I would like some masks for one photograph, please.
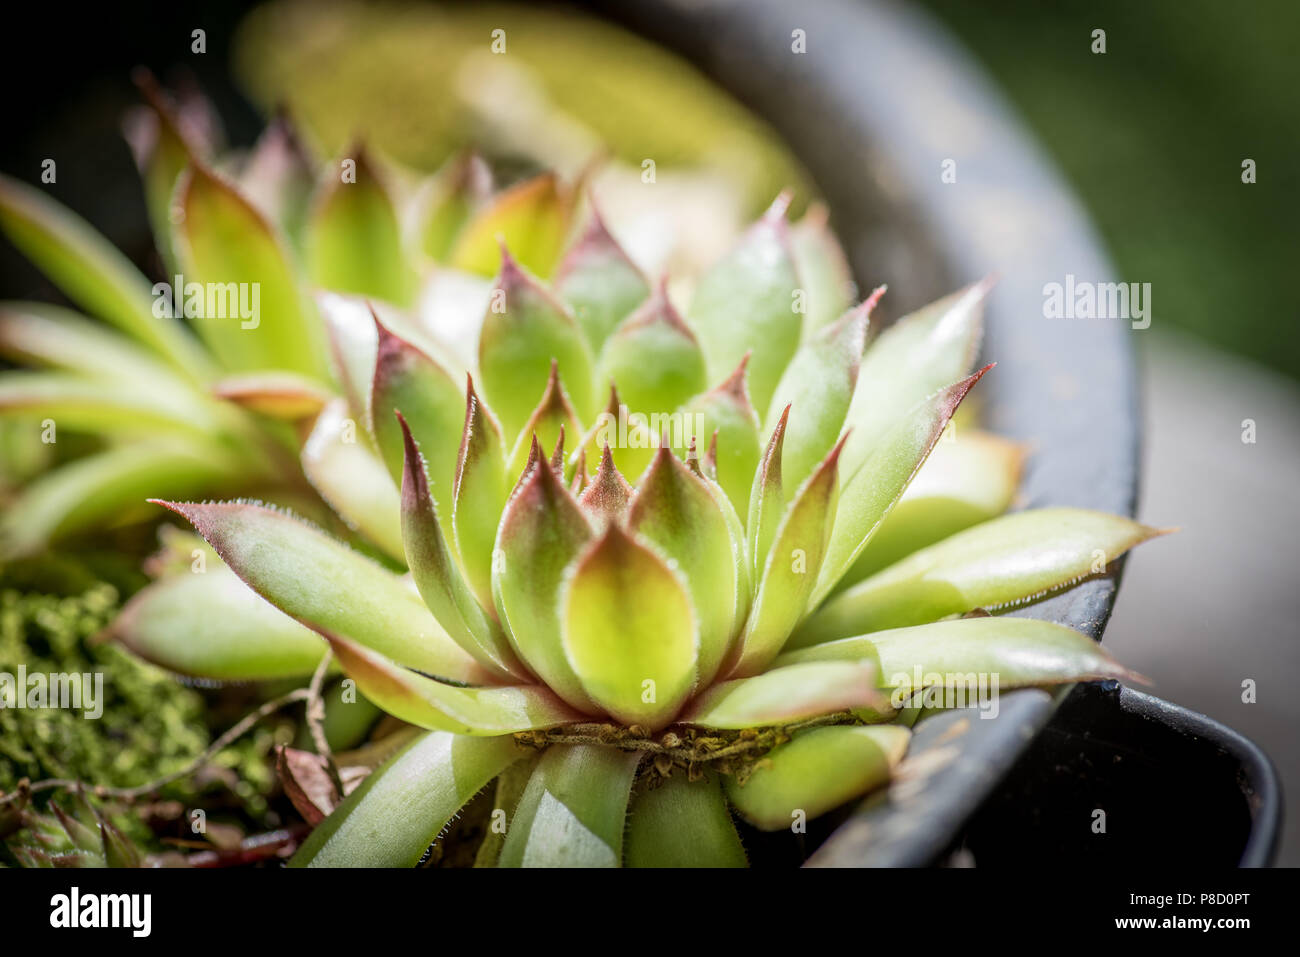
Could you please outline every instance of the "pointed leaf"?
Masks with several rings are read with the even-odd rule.
[[[748,532],[747,539],[751,565],[750,574],[754,581],[760,578],[786,506],[782,457],[785,431],[790,407],[786,406],[773,428],[767,448],[756,472],[750,494],[747,526]]]
[[[498,863],[500,867],[619,867],[630,791],[640,755],[599,745],[554,745],[543,754],[526,788],[508,830]]]
[[[151,284],[127,258],[83,220],[36,189],[4,176],[0,176],[0,227],[18,249],[45,273],[74,303],[89,314],[103,318],[152,349],[191,379],[204,380],[212,371],[211,361],[177,320],[154,314],[154,299]]]
[[[229,569],[215,561],[200,574],[189,570],[166,576],[133,595],[108,632],[141,657],[174,673],[225,681],[272,680],[313,674],[327,648],[318,635],[258,596]]]
[[[436,262],[447,261],[457,237],[473,214],[487,202],[491,191],[491,172],[481,157],[472,153],[463,153],[454,157],[425,185],[419,208],[419,235],[422,250]]]
[[[981,340],[983,308],[993,281],[986,280],[951,295],[898,320],[869,346],[861,365],[846,423],[854,435],[845,452],[844,475],[851,479],[874,453],[877,445],[918,402],[970,373]]]
[[[186,518],[236,573],[259,594],[312,629],[358,642],[404,665],[451,680],[478,684],[490,682],[492,676],[452,641],[411,588],[398,577],[311,526],[266,507],[239,503],[210,504],[158,502]]]
[[[814,204],[790,230],[790,244],[801,283],[807,299],[804,326],[805,341],[824,326],[833,321],[852,305],[854,284],[845,254],[829,227],[827,210],[822,204]]]
[[[641,481],[628,519],[628,527],[662,554],[685,578],[699,628],[698,681],[702,687],[713,679],[730,647],[740,593],[726,518],[703,478],[696,476],[668,447],[662,447]]]
[[[608,523],[621,521],[626,513],[633,495],[633,489],[615,466],[610,448],[606,445],[596,472],[579,496],[579,504],[592,519],[594,524],[602,528]]]
[[[816,817],[887,782],[908,745],[910,734],[907,728],[887,725],[841,726],[814,728],[798,734],[792,741],[771,750],[742,787],[729,778],[726,783],[727,796],[740,815],[761,830],[774,831],[789,828],[794,821]]]
[[[162,433],[185,434],[219,432],[224,423],[217,402],[190,391],[172,390],[148,380],[129,382],[87,378],[76,374],[50,371],[28,372],[11,372],[0,375],[0,417],[21,417],[34,420],[53,419],[58,427],[76,431],[155,435]]]
[[[582,238],[569,248],[557,272],[553,285],[557,294],[571,309],[593,352],[598,354],[609,336],[651,293],[650,284],[610,233],[599,214],[593,208],[592,219]]]
[[[742,358],[739,366],[717,387],[686,402],[680,410],[688,440],[693,436],[698,448],[711,443],[716,432],[717,452],[716,463],[718,483],[722,486],[738,514],[746,512],[754,474],[760,459],[761,447],[758,417],[750,400],[746,384],[747,358]]]
[[[346,523],[399,562],[406,562],[406,556],[401,533],[399,492],[383,463],[364,441],[364,429],[351,417],[345,400],[335,399],[322,410],[302,450],[301,463],[304,474],[317,492]]]
[[[458,688],[400,667],[380,654],[335,636],[326,635],[345,672],[356,680],[359,690],[387,713],[422,728],[475,736],[499,736],[527,730],[544,729],[580,720],[582,716],[565,705],[548,689],[541,685],[477,688]]]
[[[576,438],[580,433],[581,427],[572,404],[566,392],[558,368],[558,363],[552,362],[551,371],[541,398],[517,438],[506,468],[506,475],[513,479],[521,475],[529,457],[534,438],[543,449],[553,449],[563,433]]]
[[[215,383],[212,390],[214,395],[255,412],[281,420],[292,422],[317,415],[332,396],[318,381],[287,372],[262,372],[227,377]]]
[[[596,710],[565,655],[561,639],[560,588],[567,568],[578,556],[592,535],[592,528],[576,501],[549,467],[539,464],[530,469],[513,492],[500,522],[492,568],[492,589],[497,613],[520,659],[544,682],[575,708],[593,714]]]
[[[749,677],[762,671],[776,656],[805,611],[824,557],[839,495],[838,460],[843,446],[843,441],[835,446],[820,466],[797,492],[777,531],[739,647],[739,654],[730,674],[734,677]]]
[[[808,607],[818,605],[856,560],[922,465],[942,433],[947,422],[970,389],[991,366],[986,366],[978,372],[938,392],[914,406],[878,444],[873,454],[859,470],[846,481],[823,564]]]
[[[871,662],[809,662],[809,663],[773,669],[755,677],[724,681],[713,686],[691,702],[679,719],[683,723],[718,729],[739,729],[782,724],[826,714],[863,708],[881,709],[888,706],[888,700],[876,690],[877,674]]]
[[[658,786],[642,791],[635,796],[629,810],[624,856],[626,866],[644,868],[679,868],[683,867],[742,868],[749,865],[717,778],[690,781],[685,773],[676,772]]]
[[[614,524],[584,553],[568,576],[562,600],[564,649],[587,694],[610,715],[624,724],[641,724],[653,730],[668,724],[680,708],[696,682],[699,639],[697,619],[685,583],[653,552]]]
[[[324,324],[330,348],[331,366],[355,417],[368,424],[378,342],[378,336],[373,312],[368,304],[360,300],[327,292],[318,292],[314,300]]]
[[[617,382],[619,393],[629,410],[646,416],[667,415],[708,387],[703,354],[695,337],[669,301],[665,287],[662,283],[653,296],[623,322],[606,342],[600,363],[599,380]],[[660,431],[652,419],[650,427],[652,434]]]
[[[208,283],[201,315],[194,317],[195,327],[218,358],[232,371],[279,369],[329,381],[325,337],[311,302],[302,292],[295,266],[288,255],[279,236],[261,214],[229,184],[202,166],[193,166],[178,185],[176,203],[184,220],[176,228],[176,247],[187,287],[192,282]]]
[[[869,662],[876,667],[880,687],[900,689],[907,694],[930,685],[953,688],[963,681],[973,699],[981,679],[994,695],[1001,689],[1103,679],[1145,680],[1119,664],[1091,638],[1064,626],[1036,619],[991,616],[930,623],[838,639],[783,654],[775,663],[778,668],[816,662]],[[906,703],[904,694],[895,697],[895,706]]]
[[[557,263],[568,231],[572,202],[569,196],[561,191],[554,174],[544,174],[505,190],[477,212],[458,237],[449,262],[455,268],[484,275],[492,275],[504,267],[498,238],[502,236],[517,260],[533,273],[543,277],[549,276]]]
[[[438,621],[457,644],[500,680],[523,678],[525,672],[516,659],[498,623],[485,613],[464,581],[443,535],[425,472],[424,462],[404,419],[399,419],[403,434],[405,460],[401,492],[402,533],[408,565],[421,596]]]
[[[418,278],[405,253],[398,215],[388,187],[383,181],[382,171],[363,146],[358,145],[344,158],[353,160],[352,177],[344,180],[341,163],[336,162],[315,199],[306,239],[308,273],[313,283],[323,288],[381,299],[402,306],[409,306],[417,292]]]
[[[790,198],[784,195],[775,201],[771,209],[746,233],[730,253],[701,277],[687,315],[703,346],[711,381],[726,375],[752,350],[749,384],[754,406],[761,414],[767,411],[780,376],[797,349],[802,335],[801,315],[795,311],[795,294],[799,284],[789,246],[784,214]]]
[[[456,813],[491,780],[523,755],[510,737],[478,738],[435,731],[420,736],[375,771],[308,837],[290,862],[291,867],[414,867]]]
[[[538,396],[542,395],[551,373],[552,363],[557,362],[569,395],[580,417],[592,413],[592,361],[582,334],[563,307],[507,254],[504,259],[480,333],[479,362],[485,396],[499,417],[507,436],[517,436],[528,420]]]
[[[845,636],[921,623],[979,608],[993,609],[1040,597],[1046,592],[1099,570],[1134,546],[1163,533],[1122,517],[1073,508],[1044,508],[1012,514],[975,526],[916,553],[836,596],[799,629],[796,647]]]
[[[285,113],[279,111],[270,121],[256,141],[239,176],[239,189],[261,213],[284,232],[295,246],[300,245],[310,202],[314,178],[313,163],[293,123]]]

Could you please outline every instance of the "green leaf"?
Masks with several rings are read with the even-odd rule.
[[[510,826],[497,866],[506,867],[619,867],[630,791],[640,755],[597,745],[554,745],[544,753],[528,783]]]
[[[620,395],[630,411],[649,417],[651,434],[660,434],[664,429],[654,420],[656,415],[666,417],[685,402],[708,387],[703,354],[695,337],[669,301],[665,285],[661,284],[653,296],[623,322],[606,342],[599,366],[599,380],[616,382]]]
[[[845,451],[844,474],[851,479],[874,453],[878,444],[912,408],[928,396],[969,374],[980,346],[984,304],[993,282],[988,278],[899,319],[870,345],[862,361],[846,424],[854,434]]]
[[[922,465],[942,433],[947,422],[970,389],[992,365],[922,400],[913,407],[879,443],[869,461],[846,481],[821,569],[808,608],[818,605],[856,560]]]
[[[907,728],[889,725],[863,726],[838,726],[815,728],[799,733],[793,740],[770,751],[742,787],[731,777],[726,782],[727,796],[742,817],[763,831],[788,829],[794,822],[812,819],[887,782],[906,749],[911,735]]]
[[[729,812],[717,777],[690,781],[684,772],[674,773],[658,786],[640,791],[631,802],[624,852],[625,866],[641,868],[681,868],[685,867],[740,868],[748,866],[746,855]]]
[[[187,390],[167,389],[165,383],[157,384],[149,380],[127,382],[87,378],[77,374],[46,371],[28,372],[10,371],[0,374],[0,417],[18,417],[35,420],[52,419],[58,428],[78,431],[144,435],[209,433],[219,432],[223,423],[217,404],[206,397]]]
[[[423,251],[436,262],[445,262],[449,257],[456,239],[473,214],[487,202],[491,191],[491,173],[483,159],[474,153],[462,153],[448,161],[424,187],[419,200],[419,234]]]
[[[945,432],[917,474],[839,584],[837,590],[856,583],[916,551],[981,522],[987,521],[1005,512],[1015,496],[1025,455],[1024,445],[970,428]]]
[[[826,551],[831,524],[834,520],[839,492],[838,461],[843,444],[842,440],[796,493],[777,530],[739,648],[739,653],[730,674],[735,677],[748,677],[762,671],[779,652],[794,627],[809,606],[809,599]]]
[[[257,413],[289,423],[316,416],[333,396],[315,380],[287,372],[258,372],[227,377],[214,384],[212,390],[214,395]]]
[[[714,685],[694,699],[679,718],[679,722],[715,729],[739,729],[784,724],[811,717],[862,708],[882,709],[888,706],[887,699],[876,690],[877,672],[871,664],[863,661],[812,662],[773,669],[754,677],[725,681]]]
[[[506,468],[506,476],[514,480],[521,475],[528,462],[534,439],[543,450],[555,448],[563,437],[578,437],[581,433],[581,427],[575,411],[562,382],[557,363],[552,361],[550,374],[541,398],[517,438]]]
[[[519,657],[540,678],[570,704],[589,714],[597,711],[565,655],[561,639],[560,587],[567,569],[590,539],[593,531],[581,508],[550,467],[540,461],[528,471],[512,494],[501,519],[492,569],[492,584],[495,607]]]
[[[502,266],[483,323],[479,343],[480,379],[488,401],[499,417],[508,437],[518,436],[532,413],[536,396],[543,395],[554,361],[558,364],[579,417],[592,412],[592,361],[584,339],[573,319],[557,301],[530,276],[526,274],[509,254],[503,254]]]
[[[229,184],[201,165],[194,165],[178,184],[176,203],[184,217],[174,236],[187,287],[193,282],[208,283],[202,315],[194,317],[196,328],[217,357],[233,372],[279,368],[328,382],[325,336],[313,305],[300,289],[297,271],[280,238],[260,212]],[[211,311],[206,300],[214,299]]]
[[[548,689],[541,685],[477,688],[458,688],[400,667],[382,655],[346,640],[327,634],[327,638],[346,674],[356,680],[359,690],[387,713],[422,728],[475,736],[499,736],[523,731],[548,728],[581,720],[582,716],[566,706]]]
[[[36,189],[4,176],[0,176],[0,227],[19,250],[47,275],[74,303],[89,314],[105,319],[159,354],[188,377],[201,382],[213,372],[210,360],[177,320],[153,314],[155,302],[150,282],[127,258],[83,220]]]
[[[895,706],[902,706],[910,693],[928,686],[955,687],[964,681],[973,698],[976,682],[983,678],[994,690],[1089,680],[1112,679],[1146,680],[1120,665],[1091,638],[1062,625],[1029,618],[990,616],[931,623],[839,639],[782,654],[775,664],[780,668],[818,662],[869,662],[876,667],[880,687],[899,689],[905,694],[896,695]]]
[[[1031,600],[1089,574],[1098,572],[1133,546],[1163,533],[1125,518],[1074,508],[1047,508],[1024,511],[985,522],[917,552],[836,596],[800,628],[792,648],[836,638],[926,622],[983,607],[990,610]]]
[[[843,251],[829,227],[827,207],[820,204],[812,204],[801,220],[790,229],[790,245],[799,278],[807,299],[804,323],[804,339],[809,340],[824,326],[832,322],[851,306],[854,286],[849,266]]]
[[[382,462],[363,441],[363,431],[351,417],[345,400],[335,399],[323,409],[303,447],[300,459],[304,474],[316,491],[346,523],[399,562],[406,562],[406,556],[401,532],[399,491]]]
[[[639,724],[654,730],[670,723],[696,684],[699,637],[697,618],[684,582],[663,560],[616,524],[610,524],[601,538],[582,555],[567,578],[562,599],[564,649],[588,696],[605,711],[622,724]]]
[[[613,332],[651,293],[650,283],[617,242],[593,207],[591,222],[583,236],[569,248],[557,272],[553,285],[557,294],[571,309],[593,353],[597,354]]]
[[[756,472],[750,494],[747,527],[747,542],[751,565],[750,575],[756,582],[761,576],[781,519],[785,512],[785,505],[782,457],[784,438],[790,407],[787,405],[773,427],[767,448]]]
[[[318,292],[315,301],[329,340],[332,366],[353,414],[368,424],[370,420],[370,399],[373,385],[378,343],[376,324],[371,306],[363,301],[329,292]]]
[[[168,494],[180,497],[210,492],[214,487],[237,491],[246,480],[247,465],[222,447],[206,442],[153,440],[126,444],[80,458],[47,472],[27,486],[16,499],[8,503],[0,523],[0,557],[28,555],[52,541],[108,522],[121,523],[147,518],[152,511],[144,502],[149,494]]]
[[[482,606],[488,609],[493,607],[491,576],[492,559],[497,531],[509,489],[505,472],[503,442],[500,427],[491,411],[482,403],[474,389],[472,378],[467,380],[466,415],[459,449],[453,495],[452,525],[458,553],[466,578]]]
[[[579,497],[579,504],[598,527],[602,528],[609,523],[621,521],[626,514],[633,495],[633,489],[616,467],[609,446],[605,445],[596,473],[584,487]]]
[[[506,267],[499,241],[502,238],[520,264],[541,277],[549,276],[558,261],[568,232],[572,206],[572,199],[562,191],[554,174],[544,174],[514,186],[503,192],[477,212],[461,232],[452,251],[449,264],[454,268],[489,276]]]
[[[291,867],[410,867],[415,865],[459,810],[497,775],[523,755],[510,737],[478,738],[432,731],[417,738],[369,776],[311,833],[290,862]]]
[[[410,306],[418,289],[418,276],[406,257],[398,215],[387,185],[383,181],[381,170],[362,145],[357,145],[346,155],[354,161],[353,179],[344,181],[340,163],[335,163],[316,197],[306,237],[307,267],[312,282],[323,288],[386,300],[400,306]]]
[[[820,331],[798,350],[778,384],[765,429],[769,434],[790,407],[782,457],[783,482],[795,489],[804,481],[839,438],[854,391],[871,312],[883,291],[881,286],[861,305],[846,313],[836,322]]]
[[[196,504],[158,501],[187,519],[236,573],[259,594],[285,612],[322,634],[354,640],[408,667],[452,680],[474,684],[490,683],[494,677],[455,644],[413,591],[402,579],[311,526],[266,507],[241,503]]]
[[[791,197],[782,193],[765,215],[746,232],[732,251],[701,277],[687,315],[701,342],[707,360],[710,381],[726,375],[752,350],[748,385],[755,407],[761,415],[767,411],[781,374],[797,350],[802,336],[802,316],[795,311],[799,283],[790,249],[785,213]]]
[[[294,124],[285,112],[277,112],[268,123],[255,143],[239,176],[239,189],[263,215],[283,231],[295,247],[300,247],[314,184],[314,160],[308,153]]]
[[[485,613],[464,581],[443,535],[425,472],[424,462],[405,421],[398,413],[404,441],[404,468],[401,491],[402,532],[407,561],[418,589],[427,606],[457,644],[501,680],[517,679],[527,674],[517,661],[499,624]]]
[[[641,481],[628,518],[628,526],[635,534],[658,550],[685,578],[699,628],[698,681],[702,687],[714,678],[730,647],[740,594],[732,552],[732,543],[724,514],[703,478],[696,475],[666,447],[661,448]]]
[[[215,562],[200,573],[191,570],[169,575],[141,590],[129,601],[110,628],[110,634],[142,658],[176,673],[218,680],[243,681],[287,678],[313,674],[327,648],[318,635],[259,597],[229,569]]]
[[[746,512],[754,474],[759,462],[761,450],[758,417],[750,400],[746,382],[747,357],[743,357],[734,372],[718,386],[686,402],[678,412],[684,416],[684,428],[688,442],[693,437],[698,448],[707,447],[717,432],[717,479],[738,513]]]
[[[429,485],[435,500],[450,502],[456,471],[459,440],[463,431],[465,403],[461,389],[444,368],[422,350],[393,332],[375,314],[374,321],[379,336],[370,403],[372,430],[386,466],[397,483],[402,479],[405,448],[402,431],[394,413],[399,411],[419,440],[426,457]]]

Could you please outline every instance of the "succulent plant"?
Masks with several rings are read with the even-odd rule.
[[[81,793],[71,794],[71,810],[66,810],[52,799],[43,813],[31,807],[26,795],[20,795],[19,800],[0,807],[0,843],[8,839],[6,847],[16,861],[26,868],[61,868],[142,867],[145,855],[140,847]]]
[[[139,81],[148,103],[128,119],[127,132],[141,175],[163,283],[155,284],[90,225],[37,188],[0,175],[0,230],[83,311],[37,302],[0,302],[0,356],[24,368],[0,371],[0,410],[7,452],[0,483],[7,504],[0,520],[0,558],[31,554],[55,539],[140,518],[145,495],[195,496],[254,494],[274,497],[326,518],[311,486],[315,456],[330,454],[319,441],[304,455],[302,430],[340,388],[324,325],[357,294],[381,303],[389,322],[419,341],[424,328],[469,297],[483,296],[498,264],[497,235],[506,236],[522,260],[545,276],[553,267],[574,211],[575,192],[547,174],[494,194],[486,166],[473,156],[457,157],[435,176],[418,178],[357,144],[335,162],[319,162],[285,117],[277,117],[246,156],[222,150],[216,114],[197,92],[172,99],[145,75]],[[35,450],[58,452],[43,475]],[[65,435],[90,439],[59,444]]]
[[[495,781],[493,826],[478,849],[478,863],[508,865],[745,865],[747,858],[731,812],[758,829],[785,829],[881,786],[906,752],[912,721],[967,675],[996,675],[1001,689],[1130,675],[1088,637],[1050,622],[996,614],[1094,573],[1157,531],[1124,518],[1062,507],[1007,514],[1020,469],[1020,448],[963,425],[950,440],[955,409],[989,367],[972,372],[989,284],[983,281],[905,317],[867,343],[871,313],[884,289],[853,307],[843,256],[817,213],[791,227],[782,197],[695,285],[683,315],[679,289],[646,279],[597,216],[566,252],[548,289],[506,249],[477,334],[476,373],[457,380],[437,347],[415,341],[372,312],[367,326],[331,323],[345,394],[320,411],[306,449],[325,444],[315,479],[351,524],[409,567],[409,579],[285,511],[250,502],[160,502],[188,520],[218,555],[201,574],[169,574],[133,598],[114,628],[125,644],[172,670],[244,680],[306,674],[318,666],[326,643],[358,690],[386,712],[422,730],[337,804],[297,852],[296,865],[415,865],[471,798]]]

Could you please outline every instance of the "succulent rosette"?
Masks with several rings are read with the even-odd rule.
[[[1124,518],[1064,507],[1010,513],[1023,451],[951,417],[988,367],[975,370],[987,283],[979,283],[907,316],[868,340],[880,289],[854,307],[843,257],[818,212],[790,225],[784,196],[687,290],[648,279],[594,214],[544,285],[510,241],[481,313],[458,327],[475,346],[470,369],[455,368],[456,345],[406,331],[352,301],[327,323],[342,394],[318,411],[303,453],[308,475],[379,561],[284,511],[249,502],[162,502],[191,523],[220,558],[202,574],[170,573],[132,599],[115,633],[144,656],[176,671],[232,680],[311,674],[327,647],[364,697],[420,731],[329,810],[293,859],[296,865],[415,865],[469,801],[491,785],[501,820],[477,849],[479,863],[507,866],[744,865],[748,859],[732,814],[765,831],[814,817],[885,784],[904,755],[930,676],[997,675],[1002,690],[1129,675],[1088,637],[1050,622],[996,614],[1090,575],[1156,531]]]

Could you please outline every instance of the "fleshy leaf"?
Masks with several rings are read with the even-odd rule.
[[[0,376],[0,417],[21,417],[34,420],[53,419],[59,428],[92,432],[156,435],[162,433],[186,434],[219,432],[223,424],[218,403],[194,392],[167,389],[165,383],[156,384],[148,380],[128,382],[87,378],[77,374],[47,371],[29,372],[13,371]]]
[[[317,492],[346,523],[400,562],[407,561],[401,533],[399,492],[383,463],[365,442],[363,427],[350,417],[346,400],[337,399],[330,402],[319,415],[301,453],[301,463],[304,474]]]
[[[790,742],[771,750],[742,787],[729,778],[726,783],[727,796],[740,815],[761,830],[774,831],[789,828],[794,821],[812,819],[887,782],[907,747],[911,735],[907,728],[889,725],[818,727],[800,733]]]
[[[544,752],[519,802],[498,861],[499,867],[620,867],[630,791],[640,755],[597,745],[554,745]]]
[[[926,459],[953,413],[970,389],[991,366],[986,366],[978,372],[924,399],[906,413],[880,442],[872,455],[858,472],[846,480],[823,564],[808,607],[817,606],[856,560]]]
[[[327,649],[320,636],[260,598],[229,569],[215,562],[199,574],[189,570],[166,576],[132,596],[108,632],[141,657],[172,672],[209,679],[237,681],[266,680],[311,675]]]
[[[641,481],[628,518],[628,527],[662,554],[685,578],[699,628],[698,681],[702,687],[713,679],[729,649],[738,612],[737,603],[740,596],[728,527],[722,510],[703,478],[696,475],[666,447],[661,448]]]
[[[605,447],[610,446],[616,464],[622,473],[635,479],[649,464],[659,443],[660,435],[651,431],[648,420],[640,416],[631,416],[614,383],[610,383],[609,398],[604,410],[595,417],[594,423],[580,441],[580,451],[574,454],[591,471],[599,461]]]
[[[569,572],[562,597],[564,650],[585,691],[595,703],[620,722],[656,729],[667,724],[679,710],[696,683],[699,640],[697,619],[686,586],[663,560],[617,525],[612,523]]]
[[[739,646],[736,662],[729,672],[734,677],[747,677],[759,673],[778,654],[793,628],[803,616],[824,558],[839,493],[838,462],[843,445],[841,440],[795,495],[778,528],[760,580],[753,607]]]
[[[509,254],[504,254],[501,268],[482,327],[479,343],[480,375],[487,400],[497,414],[508,436],[517,436],[532,413],[537,396],[543,395],[554,362],[558,363],[570,396],[580,417],[592,412],[592,361],[583,336],[570,315],[535,279],[525,273]]]
[[[661,283],[652,297],[626,319],[606,341],[599,365],[599,380],[616,382],[620,396],[630,411],[649,417],[671,413],[688,400],[708,388],[704,358],[696,338],[669,301],[665,284]],[[649,430],[656,435],[662,430],[651,417]]]
[[[904,705],[903,696],[927,686],[955,687],[963,681],[972,700],[979,689],[973,683],[983,678],[994,694],[1000,689],[1102,679],[1144,680],[1115,661],[1102,647],[1087,636],[1062,625],[1030,618],[988,616],[937,622],[838,639],[783,654],[776,662],[777,668],[817,662],[869,662],[877,668],[879,686],[902,690],[895,704]]]
[[[790,230],[790,246],[807,302],[804,323],[805,341],[813,336],[824,326],[834,321],[852,304],[854,284],[844,252],[829,227],[827,207],[815,203]]]
[[[269,220],[280,227],[295,245],[300,244],[310,201],[314,179],[313,162],[292,122],[284,112],[276,112],[255,143],[239,176],[239,187],[252,204]]]
[[[543,277],[549,276],[557,263],[569,228],[572,200],[560,187],[555,175],[544,174],[506,189],[478,211],[459,235],[451,255],[450,266],[482,275],[493,275],[505,266],[499,242],[502,237],[517,260],[533,273]]]
[[[566,706],[545,686],[537,685],[479,688],[459,688],[402,668],[380,654],[337,637],[326,635],[344,671],[355,680],[360,691],[387,713],[422,728],[475,736],[498,736],[527,730],[544,729],[580,720],[582,716]]]
[[[586,232],[567,252],[557,271],[553,286],[557,294],[571,309],[593,352],[598,354],[609,336],[651,293],[651,285],[610,233],[599,214],[593,209],[592,218]]]
[[[610,448],[605,445],[600,462],[595,474],[579,495],[579,503],[584,510],[601,527],[610,522],[620,521],[626,513],[633,494],[632,488],[615,466]]]
[[[754,474],[760,459],[761,447],[758,417],[751,402],[746,384],[748,358],[742,358],[740,363],[728,378],[715,388],[688,401],[680,408],[688,441],[693,436],[698,448],[713,441],[716,432],[717,452],[716,463],[717,481],[725,491],[738,514],[746,512]]]
[[[0,176],[0,226],[15,246],[46,274],[73,302],[88,313],[108,321],[152,349],[192,379],[204,380],[213,372],[211,362],[177,319],[155,316],[151,283],[125,256],[81,218],[37,190],[8,177]]]
[[[387,468],[397,483],[402,479],[405,447],[401,428],[394,413],[400,412],[419,441],[426,458],[429,485],[435,501],[451,501],[458,454],[458,440],[463,433],[464,400],[460,387],[444,368],[422,350],[390,330],[376,315],[374,319],[378,333],[378,345],[370,403],[373,433]]]
[[[970,373],[981,341],[984,304],[993,282],[988,278],[899,319],[870,345],[861,363],[856,386],[845,424],[853,430],[853,438],[845,449],[844,475],[851,479],[874,453],[878,444],[918,402]]]
[[[683,723],[718,729],[740,729],[783,724],[820,715],[863,708],[881,709],[888,706],[887,699],[876,690],[877,676],[875,667],[869,662],[812,662],[773,669],[754,677],[726,681],[715,684],[690,703],[678,720]]]
[[[500,427],[491,411],[482,403],[474,389],[473,380],[467,377],[465,421],[458,456],[453,495],[452,526],[458,553],[464,573],[480,604],[486,609],[492,609],[491,565],[497,531],[509,489],[505,472],[503,442]]]
[[[679,868],[683,867],[740,868],[748,866],[747,858],[728,809],[718,778],[690,781],[685,773],[677,771],[659,785],[642,791],[635,796],[629,809],[624,855],[625,866],[643,868]]]
[[[277,233],[258,210],[225,181],[201,165],[193,165],[177,187],[176,204],[184,220],[176,227],[175,244],[188,286],[192,281],[209,284],[201,316],[194,317],[196,329],[223,363],[234,372],[273,369],[295,372],[328,382],[328,364],[324,334],[311,302],[300,289],[296,268]],[[213,298],[215,309],[209,309],[206,298]]]
[[[582,510],[552,469],[539,463],[527,471],[512,495],[501,518],[492,565],[493,596],[499,617],[520,659],[543,681],[574,707],[593,714],[596,710],[565,655],[561,639],[562,622],[559,595],[565,572],[591,538],[592,529]]]
[[[425,472],[424,462],[406,423],[398,414],[404,441],[404,468],[401,491],[402,530],[407,562],[421,596],[438,621],[457,644],[500,679],[521,678],[525,673],[517,661],[498,623],[484,612],[463,579],[443,534]]]
[[[581,427],[560,375],[557,363],[552,362],[550,374],[540,400],[520,432],[516,441],[506,468],[506,475],[513,479],[521,475],[529,457],[534,438],[543,449],[554,448],[563,434],[577,438],[581,431]]]
[[[1012,514],[977,525],[917,552],[836,596],[801,627],[791,648],[842,637],[926,622],[978,608],[993,609],[1037,598],[1055,588],[1101,570],[1132,547],[1162,532],[1122,517],[1073,508],[1043,508]]]
[[[487,201],[491,191],[491,173],[483,159],[474,153],[464,153],[452,158],[425,186],[419,201],[419,233],[422,250],[436,262],[444,262],[450,255],[456,238],[475,211]]]
[[[321,825],[314,829],[290,862],[292,867],[413,867],[457,812],[498,774],[523,755],[510,737],[479,738],[431,731],[419,737],[366,778]]]
[[[378,341],[376,325],[371,307],[363,301],[329,292],[319,292],[315,298],[316,305],[325,327],[330,348],[331,364],[354,416],[360,417],[360,421],[368,423]]]
[[[750,494],[748,517],[746,525],[751,578],[756,582],[760,578],[786,506],[783,477],[782,456],[785,431],[788,420],[788,405],[774,424],[766,450],[755,474]]]
[[[904,493],[837,587],[841,589],[865,578],[916,551],[981,522],[990,520],[1008,510],[1018,486],[1025,453],[1024,445],[973,429],[956,429],[950,439],[946,432]]]
[[[802,316],[795,311],[795,297],[799,284],[789,247],[785,214],[790,196],[782,194],[763,217],[747,231],[733,250],[701,277],[687,315],[704,348],[711,381],[729,374],[751,349],[749,387],[754,406],[761,414],[767,411],[781,374],[799,346],[802,334]]]
[[[318,381],[287,372],[260,372],[228,377],[215,383],[212,392],[218,397],[272,418],[292,422],[317,415],[331,398],[331,393],[320,385]]]
[[[455,681],[477,684],[489,683],[493,676],[455,644],[425,607],[416,593],[402,579],[305,523],[265,507],[240,503],[209,504],[159,502],[187,519],[243,581],[277,607],[318,632],[354,640],[406,666]]]
[[[334,164],[315,199],[306,239],[308,273],[313,283],[327,289],[386,300],[400,306],[409,306],[415,295],[419,280],[405,253],[398,215],[387,185],[382,181],[382,171],[363,146],[357,146],[344,158],[352,160],[351,179],[345,179],[340,162]]]
[[[789,488],[797,488],[812,472],[840,436],[855,388],[871,311],[885,289],[881,286],[863,303],[811,338],[795,355],[778,384],[765,430],[771,432],[787,406],[791,406],[782,455],[783,480]]]

